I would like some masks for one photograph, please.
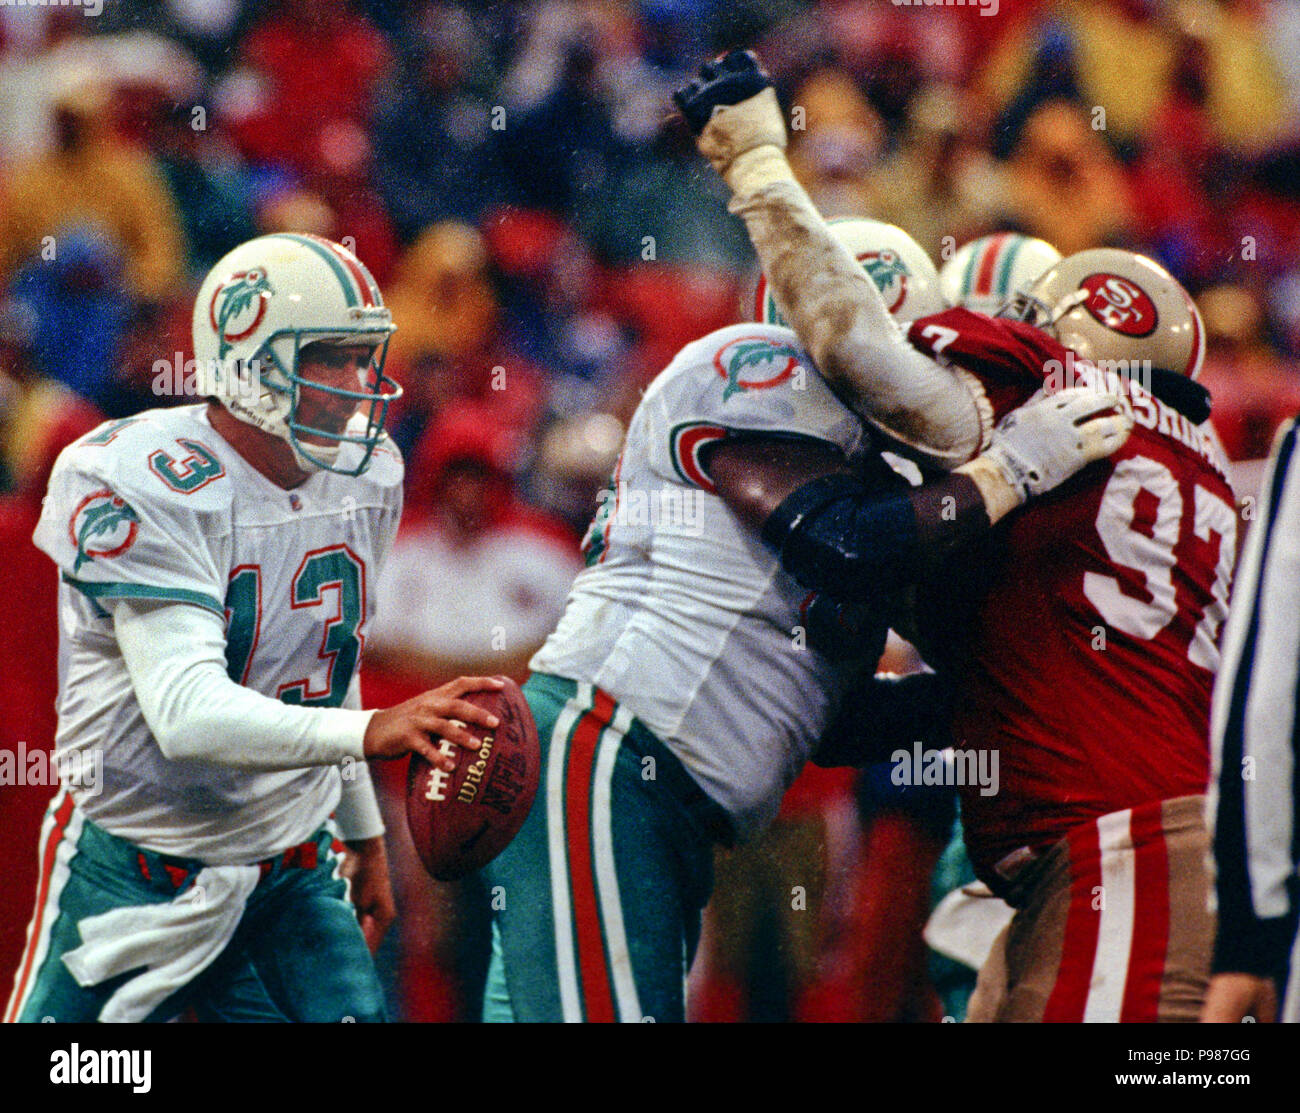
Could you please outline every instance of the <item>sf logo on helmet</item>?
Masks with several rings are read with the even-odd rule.
[[[1091,315],[1103,325],[1126,336],[1141,337],[1149,336],[1156,330],[1158,315],[1153,301],[1145,291],[1129,280],[1112,274],[1100,273],[1085,278],[1079,287],[1090,295],[1084,304]]]
[[[265,271],[260,268],[255,268],[237,273],[215,288],[209,309],[210,325],[217,334],[219,342],[218,358],[223,359],[233,345],[251,336],[262,322],[265,315],[268,301],[274,290],[270,284]]]
[[[890,312],[896,312],[907,297],[909,271],[899,255],[894,251],[887,249],[881,251],[865,252],[856,257],[870,276],[880,292]]]

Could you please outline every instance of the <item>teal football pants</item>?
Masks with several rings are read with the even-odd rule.
[[[526,823],[505,851],[482,871],[493,907],[493,955],[485,997],[484,1020],[553,1021],[683,1021],[685,1016],[685,978],[698,943],[701,913],[713,887],[713,843],[732,841],[726,813],[705,795],[662,742],[607,694],[590,685],[534,673],[523,690],[538,726],[543,775]]]
[[[165,1022],[192,1007],[199,1019],[215,1021],[383,1021],[383,993],[343,881],[338,874],[340,845],[325,827],[312,840],[266,862],[231,942],[205,970],[161,1004],[147,1019]],[[204,863],[157,854],[112,835],[83,817],[65,790],[52,802],[42,830],[40,875],[36,907],[5,1020],[83,1022],[96,1020],[107,1001],[134,971],[90,987],[77,984],[61,957],[81,945],[80,920],[124,907],[170,902],[186,892]]]

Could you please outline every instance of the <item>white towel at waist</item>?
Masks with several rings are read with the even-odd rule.
[[[206,866],[197,874],[193,885],[170,902],[120,908],[79,921],[82,945],[62,956],[65,964],[80,986],[92,986],[131,970],[145,968],[119,988],[106,1003],[98,1018],[104,1022],[136,1022],[144,1020],[169,996],[189,983],[213,962],[231,940],[242,917],[248,899],[260,878],[259,866]]]

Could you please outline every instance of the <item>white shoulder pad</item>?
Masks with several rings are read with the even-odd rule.
[[[824,441],[851,455],[860,450],[865,434],[862,422],[826,385],[792,330],[754,322],[721,329],[687,345],[649,387],[643,404],[654,406],[666,442],[654,448],[655,464],[662,453],[674,474],[700,485],[693,459],[702,444],[736,433],[800,436]]]
[[[53,471],[33,541],[57,563],[65,579],[93,599],[142,598],[192,602],[224,614],[225,578],[219,548],[229,543],[232,491],[222,454],[226,450],[211,429],[194,419],[193,406],[171,410],[157,410],[106,423],[63,450]]]

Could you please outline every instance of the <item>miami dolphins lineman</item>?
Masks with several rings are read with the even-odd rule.
[[[556,630],[530,662],[533,672],[524,689],[543,743],[543,776],[535,805],[516,840],[484,871],[494,904],[494,955],[485,998],[485,1020],[680,1021],[685,1017],[684,982],[698,938],[700,912],[710,894],[713,845],[753,836],[774,817],[784,792],[819,742],[849,680],[875,668],[889,623],[887,598],[941,549],[981,532],[1002,515],[1120,445],[1129,430],[1123,418],[1102,416],[1116,399],[1087,390],[1066,392],[1022,408],[973,462],[913,491],[895,483],[858,418],[828,389],[791,330],[762,322],[726,327],[686,346],[648,388],[632,420],[607,494],[585,540],[586,559]],[[920,316],[929,306],[902,296],[894,312]],[[913,294],[934,280],[918,272],[911,276]],[[867,700],[854,705],[875,716]]]
[[[61,678],[56,756],[64,781],[41,831],[40,881],[26,948],[5,1017],[11,1021],[165,1020],[192,1006],[203,1019],[323,1021],[384,1019],[383,998],[369,954],[393,915],[379,816],[364,759],[417,752],[446,768],[430,737],[437,734],[476,747],[462,723],[495,724],[460,696],[498,682],[463,678],[387,711],[359,711],[357,669],[373,613],[374,580],[391,544],[401,511],[402,460],[382,429],[387,406],[400,389],[382,371],[392,321],[372,277],[354,255],[329,240],[285,234],[251,240],[221,259],[200,288],[194,311],[194,345],[207,402],[111,421],[73,444],[58,458],[35,540],[60,569]],[[345,843],[352,849],[352,904],[340,871]],[[76,775],[95,754],[103,776],[98,785]]]

